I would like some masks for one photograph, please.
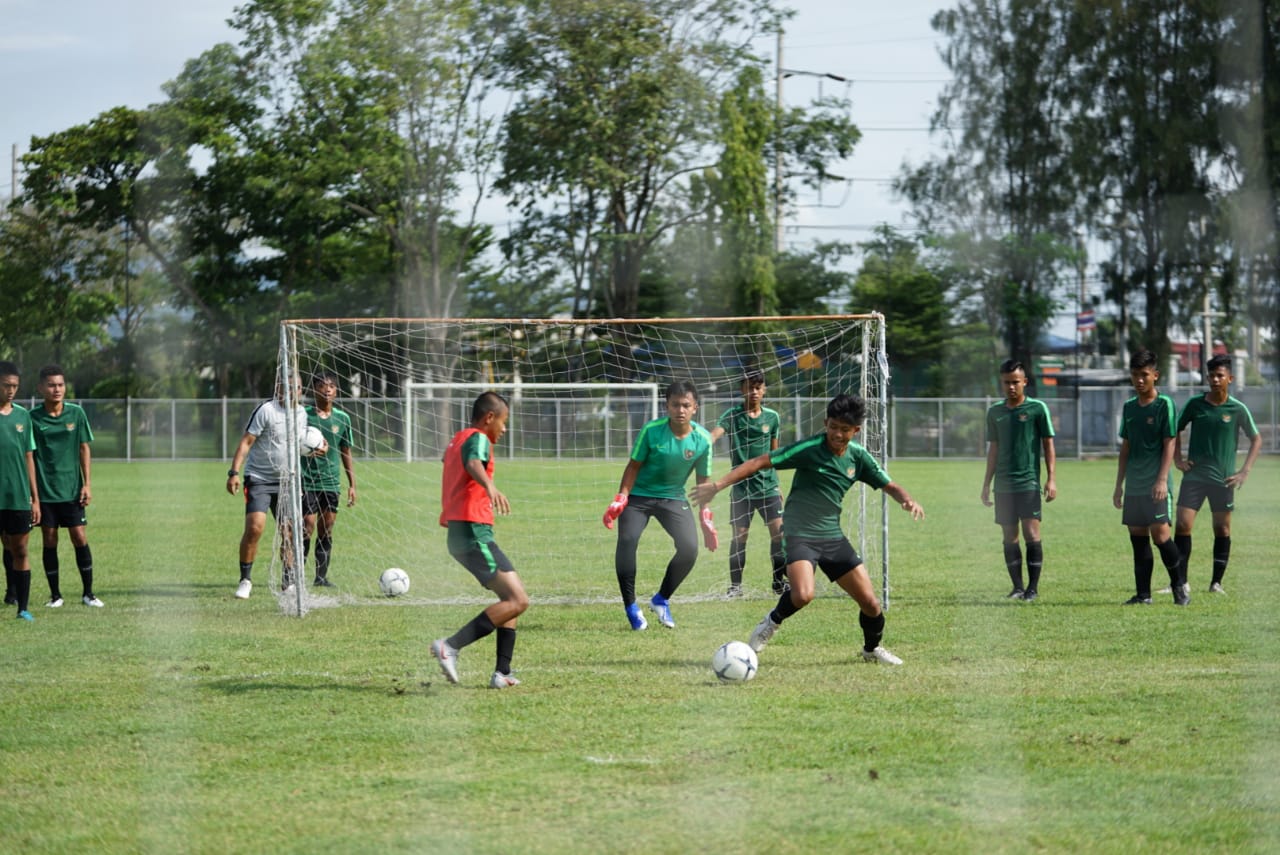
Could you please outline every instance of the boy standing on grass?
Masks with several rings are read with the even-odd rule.
[[[86,606],[101,608],[105,605],[93,592],[93,562],[86,531],[86,509],[91,500],[91,444],[93,436],[86,414],[79,405],[65,401],[66,390],[65,373],[58,365],[47,365],[40,370],[38,388],[43,401],[32,409],[31,416],[36,446],[35,460],[41,505],[42,563],[51,594],[46,607],[59,608],[64,602],[60,591],[58,550],[59,528],[66,528],[74,550],[75,561],[82,583],[82,603]]]
[[[758,653],[770,640],[782,622],[812,601],[815,594],[815,568],[819,568],[857,602],[864,639],[861,657],[864,661],[900,665],[903,661],[880,645],[886,620],[864,564],[839,525],[844,495],[859,480],[885,492],[916,520],[924,519],[924,510],[903,487],[893,482],[867,450],[853,440],[862,428],[867,406],[859,396],[839,395],[828,403],[823,432],[785,447],[767,452],[733,468],[727,475],[713,482],[700,483],[689,491],[690,500],[703,504],[710,502],[719,491],[765,469],[794,469],[795,473],[784,510],[783,521],[789,590],[782,593],[775,608],[762,619],[749,638],[749,645]]]
[[[1189,399],[1177,422],[1178,435],[1174,443],[1174,463],[1183,474],[1178,498],[1175,540],[1183,561],[1181,577],[1184,595],[1189,596],[1187,567],[1191,553],[1194,520],[1205,499],[1209,499],[1214,534],[1211,593],[1225,593],[1222,584],[1229,558],[1231,545],[1231,519],[1235,489],[1242,488],[1261,450],[1262,438],[1246,405],[1228,394],[1233,380],[1230,356],[1218,354],[1207,362],[1209,392]],[[1244,465],[1235,469],[1238,432],[1250,438],[1251,443]],[[1187,459],[1181,454],[1181,432],[1187,425],[1191,427]]]
[[[669,385],[666,396],[667,417],[648,421],[639,432],[615,496],[603,515],[603,524],[610,530],[618,519],[618,536],[615,553],[615,570],[626,616],[633,631],[646,630],[647,622],[635,600],[638,541],[651,518],[656,518],[673,540],[676,552],[669,562],[658,591],[650,599],[650,607],[664,627],[676,628],[668,602],[693,567],[698,555],[697,535],[699,524],[694,519],[684,492],[689,475],[694,472],[698,485],[709,479],[711,466],[711,435],[692,419],[698,408],[698,392],[692,381],[680,380]],[[719,543],[710,508],[703,503],[700,523],[706,548],[714,552]]]
[[[1009,358],[999,368],[1000,384],[1006,400],[989,408],[986,419],[987,463],[980,498],[985,507],[993,506],[990,495],[993,478],[995,483],[995,522],[1001,527],[1005,562],[1013,587],[1008,599],[1036,601],[1043,560],[1043,551],[1040,530],[1041,512],[1040,459],[1043,451],[1046,479],[1043,489],[1044,500],[1051,502],[1056,498],[1054,432],[1048,408],[1043,402],[1025,395],[1027,380],[1025,368],[1021,362]],[[1020,529],[1026,540],[1027,585],[1024,589],[1022,571],[1023,557],[1019,542]]]
[[[1172,501],[1172,467],[1175,437],[1175,406],[1168,396],[1159,394],[1156,385],[1159,377],[1156,354],[1143,348],[1130,358],[1130,379],[1136,395],[1124,403],[1119,434],[1122,441],[1119,454],[1113,504],[1122,511],[1122,523],[1128,527],[1133,555],[1136,593],[1124,605],[1150,604],[1153,561],[1151,544],[1154,540],[1170,579],[1175,605],[1187,605],[1190,601],[1182,586],[1180,552],[1171,537]]]
[[[341,481],[339,466],[345,471],[348,485],[346,507],[353,507],[356,502],[356,485],[352,452],[352,424],[349,415],[334,406],[337,395],[337,376],[331,372],[321,371],[312,378],[313,405],[306,408],[308,424],[319,429],[326,439],[326,452],[303,459],[301,477],[304,531],[304,562],[310,550],[312,539],[316,535],[316,574],[313,584],[318,587],[334,587],[328,576],[332,549],[332,534],[340,505],[339,496]]]
[[[448,529],[448,552],[485,587],[500,598],[449,637],[432,642],[430,649],[450,683],[458,684],[457,655],[460,650],[496,631],[496,665],[488,686],[496,690],[517,686],[520,681],[511,675],[511,662],[515,645],[517,617],[526,610],[530,602],[513,564],[493,540],[494,511],[508,515],[510,508],[508,500],[493,483],[494,460],[493,446],[505,433],[510,408],[503,397],[493,392],[484,392],[473,403],[470,426],[454,435],[444,453],[440,525]]]
[[[17,618],[27,621],[35,620],[29,609],[30,584],[29,535],[32,526],[40,524],[40,501],[34,459],[35,443],[30,416],[27,410],[14,402],[20,383],[19,371],[14,363],[3,360],[0,364],[0,540],[3,544],[6,561],[6,604],[17,606]]]
[[[782,500],[776,473],[770,467],[734,485],[731,493],[730,518],[733,533],[729,556],[729,597],[741,596],[747,542],[751,523],[757,512],[768,528],[772,566],[772,591],[781,595],[786,585],[786,565],[782,544]],[[736,466],[779,447],[780,418],[777,412],[762,405],[766,387],[764,375],[756,370],[745,375],[741,385],[743,402],[726,410],[711,433],[712,444],[727,434],[730,438],[731,466]]]

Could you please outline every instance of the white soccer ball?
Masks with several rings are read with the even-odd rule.
[[[410,576],[402,569],[393,567],[382,572],[379,581],[379,585],[383,594],[389,597],[401,596],[410,590]]]
[[[741,682],[753,679],[759,666],[757,656],[748,644],[738,641],[730,641],[718,648],[713,657],[712,664],[715,674],[723,682]]]
[[[317,427],[313,425],[308,425],[305,430],[300,440],[300,447],[302,456],[309,457],[318,452],[322,452],[327,449],[327,443],[322,431]]]

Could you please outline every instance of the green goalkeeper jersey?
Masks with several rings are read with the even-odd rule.
[[[986,438],[989,443],[994,442],[997,446],[996,470],[994,474],[994,490],[999,493],[1038,491],[1040,487],[1040,463],[1043,439],[1055,436],[1048,408],[1042,401],[1027,397],[1020,405],[1010,408],[1004,401],[989,408],[986,419]]]
[[[334,407],[327,418],[322,418],[314,406],[307,406],[306,411],[308,425],[317,427],[325,437],[329,449],[323,456],[303,458],[301,472],[302,490],[316,492],[339,492],[341,488],[341,450],[350,448],[353,443],[353,432],[351,418],[343,411]]]
[[[711,442],[709,432],[698,423],[692,423],[689,433],[681,438],[674,437],[669,425],[669,418],[664,417],[649,422],[643,426],[634,444],[631,459],[643,464],[631,489],[631,495],[664,499],[685,500],[685,484],[690,474],[696,471],[698,475],[709,477],[711,470]]]
[[[1259,433],[1247,405],[1229,395],[1222,404],[1216,405],[1209,402],[1206,394],[1191,398],[1184,406],[1177,425],[1178,433],[1189,424],[1191,428],[1186,458],[1193,466],[1183,474],[1183,480],[1222,486],[1226,479],[1235,473],[1238,432],[1242,431],[1250,440]]]
[[[1160,395],[1144,406],[1136,396],[1127,400],[1123,407],[1119,436],[1130,444],[1125,473],[1125,492],[1130,495],[1148,494],[1156,481],[1162,462],[1166,442],[1175,436],[1175,405],[1167,395]],[[1166,475],[1170,492],[1172,491],[1171,466]]]

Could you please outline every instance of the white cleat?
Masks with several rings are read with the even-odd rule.
[[[104,607],[104,603],[95,596],[92,595],[82,596],[82,604],[89,607],[100,608]]]
[[[748,644],[754,652],[759,653],[768,643],[780,625],[772,621],[771,613],[766,615],[752,632],[749,638]]]
[[[235,592],[235,598],[245,600],[250,597],[252,589],[252,582],[248,579],[243,579],[240,582]]]
[[[883,647],[878,646],[869,651],[865,649],[861,650],[861,656],[864,661],[892,665],[900,665],[904,662],[898,657]]]

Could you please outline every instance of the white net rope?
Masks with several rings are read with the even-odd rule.
[[[495,520],[495,540],[516,566],[534,603],[593,603],[619,600],[614,566],[615,532],[604,529],[600,517],[616,490],[636,436],[646,421],[665,415],[665,389],[674,380],[691,380],[700,391],[697,421],[710,431],[725,410],[740,403],[743,374],[758,371],[767,379],[764,405],[779,412],[782,445],[821,431],[827,403],[836,393],[858,394],[867,401],[867,418],[858,440],[883,462],[886,450],[887,363],[883,351],[884,326],[880,315],[788,318],[572,321],[561,320],[343,319],[286,321],[282,327],[280,369],[300,376],[302,404],[311,404],[311,377],[322,370],[338,376],[339,408],[351,416],[358,501],[348,509],[344,476],[329,577],[338,587],[314,590],[314,547],[295,590],[278,598],[289,614],[350,602],[395,604],[488,603],[493,599],[447,554],[444,531],[438,524],[442,452],[454,433],[468,426],[472,402],[482,391],[495,390],[511,403],[508,431],[496,447],[495,483],[511,502],[511,513]],[[881,494],[858,487],[845,500],[845,527],[873,576],[887,584],[887,538]],[[722,539],[717,553],[704,552],[675,597],[683,601],[723,597],[728,582],[729,491],[712,504]],[[641,539],[636,591],[656,590],[672,550],[670,538],[655,523]],[[748,596],[771,597],[767,527],[756,517],[748,541],[744,585]],[[378,576],[387,567],[403,567],[413,582],[408,594],[389,600],[379,592]],[[721,439],[714,451],[713,478],[729,470],[728,439]],[[278,533],[271,578],[277,593],[283,576]],[[791,473],[781,472],[784,496]]]

